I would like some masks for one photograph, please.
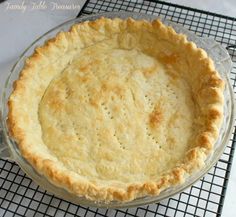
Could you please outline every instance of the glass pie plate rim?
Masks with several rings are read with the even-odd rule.
[[[229,55],[225,49],[219,44],[213,40],[208,38],[200,38],[182,26],[171,21],[152,15],[144,14],[133,12],[125,12],[107,12],[94,15],[86,15],[66,22],[48,31],[33,42],[22,54],[16,62],[11,71],[5,83],[1,96],[1,111],[0,115],[1,123],[0,128],[4,141],[0,146],[0,157],[6,158],[15,161],[28,176],[44,189],[60,198],[64,199],[76,204],[95,207],[116,208],[125,208],[144,205],[160,201],[181,192],[192,185],[207,173],[219,159],[222,154],[227,143],[228,143],[233,131],[233,125],[235,117],[235,105],[233,91],[228,74],[229,74],[232,66],[232,63]],[[159,18],[167,25],[172,26],[176,32],[186,34],[189,41],[193,41],[200,47],[206,50],[215,63],[216,68],[226,83],[225,91],[224,120],[220,131],[220,135],[212,153],[207,159],[205,165],[201,170],[190,175],[184,183],[174,186],[168,188],[156,196],[149,196],[138,198],[132,201],[125,202],[113,201],[109,203],[92,201],[84,197],[80,197],[71,193],[64,189],[51,183],[47,178],[40,174],[22,157],[17,145],[9,134],[6,123],[7,111],[7,100],[10,93],[11,93],[13,81],[17,79],[26,58],[32,54],[35,48],[43,44],[45,41],[54,36],[60,31],[65,31],[69,29],[71,25],[88,20],[94,20],[102,16],[112,18],[118,17],[124,19],[130,17],[137,19],[142,19],[151,20]]]

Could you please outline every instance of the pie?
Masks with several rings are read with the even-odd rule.
[[[88,21],[73,25],[68,32],[60,32],[54,38],[47,41],[43,46],[36,48],[32,56],[27,59],[18,79],[14,84],[14,89],[9,99],[8,127],[12,136],[16,141],[24,158],[35,168],[37,172],[44,175],[55,185],[62,187],[75,194],[96,201],[130,201],[140,197],[158,195],[163,190],[184,182],[188,176],[201,169],[206,159],[214,148],[214,144],[219,135],[219,131],[223,117],[224,91],[224,81],[215,69],[214,64],[205,51],[199,48],[184,35],[176,33],[173,28],[165,25],[159,20],[150,21],[129,19],[123,20],[118,18],[110,19],[102,17],[94,21]]]

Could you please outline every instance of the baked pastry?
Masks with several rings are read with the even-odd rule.
[[[167,27],[158,20],[150,22],[144,20],[100,18],[94,21],[85,22],[72,26],[68,32],[61,32],[54,38],[49,40],[43,46],[36,48],[32,56],[28,58],[18,80],[14,83],[14,89],[9,99],[8,127],[13,137],[17,142],[22,154],[33,166],[39,173],[44,175],[53,183],[66,189],[75,194],[97,201],[129,201],[139,197],[150,195],[157,195],[164,189],[184,182],[187,177],[204,165],[204,161],[211,151],[218,136],[223,114],[223,97],[224,83],[215,69],[213,62],[208,56],[206,52],[187,40],[185,35],[177,34],[172,27]]]

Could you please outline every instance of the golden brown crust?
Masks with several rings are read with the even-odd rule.
[[[63,187],[76,194],[97,201],[101,200],[110,201],[114,200],[125,201],[129,201],[145,195],[158,195],[164,188],[184,182],[185,176],[202,167],[204,160],[211,150],[219,134],[219,130],[223,115],[223,98],[224,82],[215,70],[213,62],[202,49],[196,47],[194,43],[188,42],[185,36],[176,33],[171,27],[167,27],[158,20],[152,22],[142,21],[136,21],[132,19],[127,20],[100,18],[100,19],[75,25],[71,28],[69,32],[61,32],[55,38],[48,41],[43,46],[36,49],[34,54],[27,60],[18,80],[14,84],[14,90],[8,101],[9,110],[8,119],[8,124],[9,130],[12,136],[17,142],[22,154],[34,167],[40,173],[48,177],[49,180],[56,185]],[[149,180],[138,183],[133,183],[121,184],[117,187],[104,184],[104,186],[97,185],[75,173],[70,171],[52,155],[41,139],[42,133],[36,116],[33,118],[28,114],[39,109],[29,107],[35,103],[40,102],[41,98],[50,82],[57,74],[59,68],[63,68],[72,61],[73,55],[86,47],[98,42],[106,40],[115,35],[119,35],[117,39],[121,48],[131,49],[137,44],[137,40],[141,38],[147,43],[140,45],[140,49],[144,50],[147,54],[152,53],[152,55],[158,57],[160,61],[167,65],[167,71],[173,79],[172,82],[175,83],[176,77],[185,77],[187,83],[192,84],[193,100],[198,108],[199,117],[195,121],[201,131],[195,136],[193,148],[189,149],[183,162],[170,171],[166,171],[158,180]],[[153,49],[152,39],[153,35],[164,43],[159,46],[166,46],[167,42],[171,48],[176,53],[156,53]],[[162,121],[162,110],[161,106],[157,106],[150,114],[149,119],[151,128],[157,127]],[[122,89],[118,86],[115,87],[110,84],[103,84],[100,94],[104,94],[111,89],[116,92],[122,98]],[[151,34],[141,34],[137,38],[133,37],[132,32],[145,31]],[[56,110],[61,108],[55,98],[51,102]],[[91,64],[80,66],[80,71],[88,71]],[[151,68],[143,72],[147,79],[153,72]],[[98,99],[95,97],[89,102],[94,106],[98,106]],[[85,82],[89,78],[83,77],[81,82]],[[63,56],[67,56],[60,62],[57,61]],[[39,71],[43,66],[45,70]],[[183,60],[188,63],[182,63]],[[38,140],[38,144],[34,143]],[[32,91],[34,92],[33,98]]]

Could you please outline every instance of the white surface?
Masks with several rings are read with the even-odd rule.
[[[7,5],[6,3],[0,4],[0,69],[0,85],[2,85],[13,64],[16,60],[20,53],[22,53],[26,47],[38,37],[53,27],[76,16],[78,12],[78,8],[69,10],[65,10],[53,9],[53,4],[50,5],[50,1],[47,1],[48,8],[40,10],[32,10],[32,1],[25,1],[26,8],[17,10],[15,9],[6,9]],[[229,0],[225,1],[217,0],[201,0],[197,1],[179,0],[170,1],[181,5],[185,5],[197,8],[215,12],[231,16],[236,16],[236,5],[235,0]],[[223,209],[223,217],[230,216],[234,216],[236,213],[236,171],[236,160],[234,160],[233,164],[225,201]],[[78,5],[79,1],[82,2],[82,0],[71,0],[63,1],[61,0],[56,2],[59,3]],[[7,1],[12,4],[23,1],[18,0]]]
[[[49,0],[45,1],[48,8],[40,9],[33,9],[33,2],[41,2],[39,1],[33,1],[11,0],[0,4],[0,63],[1,69],[0,76],[1,82],[5,78],[9,71],[12,65],[20,54],[38,37],[52,28],[66,21],[75,17],[79,13],[78,7],[75,9],[70,9],[64,10],[58,9],[54,9],[54,5],[53,2],[55,2],[59,5],[77,5],[82,4],[85,0],[56,0],[58,1]],[[22,2],[24,2],[23,7],[19,9],[12,9],[13,5],[16,4],[22,5]]]

